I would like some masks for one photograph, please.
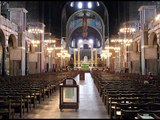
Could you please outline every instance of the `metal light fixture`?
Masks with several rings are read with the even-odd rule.
[[[54,48],[50,47],[47,48],[48,53],[51,53],[52,52]]]
[[[36,47],[40,44],[40,41],[38,40],[31,40],[31,42],[35,48]]]
[[[111,53],[107,50],[103,50],[101,56],[101,57],[105,59],[109,57],[111,57],[112,53]]]
[[[120,28],[120,33],[132,33],[136,31],[136,29],[132,27],[123,27],[125,28]]]
[[[155,18],[155,19],[157,22],[160,18],[160,14],[158,14]]]
[[[30,33],[37,34],[44,33],[44,30],[39,28],[40,27],[31,27],[31,25],[28,29],[29,34]]]

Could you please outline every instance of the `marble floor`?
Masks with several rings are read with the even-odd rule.
[[[59,105],[59,90],[58,90],[49,98],[39,105],[29,113],[28,113],[22,118],[27,119],[39,119],[37,118],[46,119],[86,119],[109,119],[106,108],[105,108],[99,95],[90,73],[85,73],[85,80],[79,80],[79,75],[76,76],[75,79],[77,83],[78,85],[79,83],[80,95],[80,99],[79,107],[78,111],[75,111],[75,109],[64,109],[63,112],[60,112]]]

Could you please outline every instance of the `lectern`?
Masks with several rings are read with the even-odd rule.
[[[76,82],[73,78],[66,78],[59,86],[59,95],[60,99],[59,104],[60,111],[62,111],[64,109],[75,109],[77,112],[77,110],[79,107],[79,87]]]

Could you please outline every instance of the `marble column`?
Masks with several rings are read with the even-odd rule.
[[[95,67],[97,67],[97,48],[95,51]]]
[[[76,50],[74,48],[74,67],[76,67]]]
[[[145,51],[145,46],[147,45],[148,37],[148,21],[150,21],[157,15],[156,10],[156,5],[149,5],[147,6],[142,6],[138,9],[140,16],[140,20],[141,30],[140,28],[141,36],[141,41],[140,39],[141,43],[141,52],[140,56],[141,62],[140,61],[141,65],[141,74],[144,75],[146,74],[146,66]]]
[[[78,47],[78,67],[80,67],[80,47]]]
[[[94,63],[93,56],[93,46],[91,49],[91,67],[93,67],[93,61]]]
[[[55,54],[55,49],[53,49],[52,56],[52,68],[55,69],[55,67],[56,61],[55,63],[56,59]]]
[[[141,39],[141,71],[142,75],[145,75],[146,73],[146,65],[145,54],[145,50],[144,45],[145,47],[145,41],[147,38],[147,31],[146,33],[144,29],[142,30],[141,31],[142,36]]]

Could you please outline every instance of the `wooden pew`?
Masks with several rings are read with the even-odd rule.
[[[0,102],[0,116],[2,116],[2,119],[13,119],[14,117],[14,109],[11,108],[11,103],[8,99],[8,101],[4,101],[2,99]]]

